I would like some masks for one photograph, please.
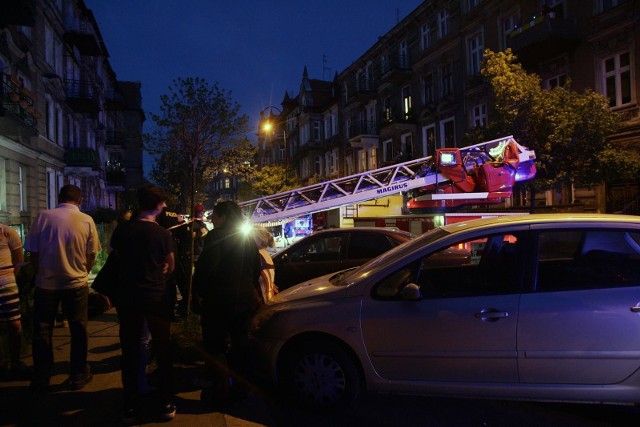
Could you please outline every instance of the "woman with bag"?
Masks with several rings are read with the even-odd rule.
[[[254,229],[254,239],[258,247],[261,260],[261,273],[259,281],[263,302],[267,302],[279,291],[275,283],[275,267],[271,256],[267,249],[275,247],[275,241],[273,236],[265,227],[256,226]]]

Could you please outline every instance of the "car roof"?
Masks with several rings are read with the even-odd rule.
[[[385,227],[363,226],[357,226],[359,227],[335,228],[330,228],[314,231],[312,235],[315,235],[332,232],[345,233],[352,232],[355,230],[358,232],[370,232],[387,234],[396,235],[401,235],[408,238],[415,238],[416,236],[411,233],[401,230],[394,228]]]
[[[629,215],[610,214],[558,213],[553,213],[549,214],[537,214],[484,218],[458,222],[440,227],[444,230],[450,233],[455,233],[465,231],[471,229],[476,229],[500,225],[512,225],[519,224],[523,225],[534,224],[575,223],[585,223],[596,224],[600,222],[605,223],[618,223],[622,224],[629,223],[636,224],[640,223],[640,217]]]

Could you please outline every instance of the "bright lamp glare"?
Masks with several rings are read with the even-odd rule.
[[[244,222],[241,227],[241,233],[245,236],[247,236],[252,232],[253,228],[252,224],[248,222]]]

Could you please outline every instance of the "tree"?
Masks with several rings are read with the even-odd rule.
[[[275,194],[293,189],[299,187],[297,183],[297,178],[294,170],[290,166],[287,171],[284,166],[280,164],[272,164],[255,169],[249,182],[245,182],[241,187],[239,198],[244,201]]]
[[[160,114],[150,114],[155,126],[154,132],[146,136],[145,148],[157,158],[151,174],[153,180],[176,196],[179,208],[186,210],[189,206],[192,213],[196,202],[194,194],[206,194],[206,185],[223,169],[229,170],[241,179],[251,175],[250,161],[253,157],[255,149],[245,136],[249,132],[248,117],[240,114],[238,104],[232,101],[230,92],[222,91],[215,82],[212,86],[201,78],[177,78],[169,88],[169,93],[161,96]]]
[[[606,98],[590,89],[580,93],[571,90],[569,81],[566,87],[542,88],[539,76],[526,73],[509,48],[506,52],[485,51],[482,74],[490,83],[495,99],[495,113],[491,121],[491,134],[512,134],[521,143],[536,151],[537,175],[531,186],[533,198],[536,189],[547,189],[572,183],[582,186],[589,186],[602,182],[608,154],[612,147],[606,138],[617,130],[619,116],[610,110]]]

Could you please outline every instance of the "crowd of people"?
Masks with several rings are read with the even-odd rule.
[[[250,374],[249,323],[256,310],[277,293],[273,262],[267,249],[275,247],[273,235],[264,228],[256,227],[248,234],[240,231],[244,221],[241,210],[235,202],[225,201],[215,204],[209,218],[213,226],[210,231],[204,221],[205,207],[197,205],[191,226],[179,217],[171,227],[161,217],[166,211],[167,194],[157,186],[147,185],[137,190],[138,209],[121,217],[106,246],[118,259],[118,298],[113,299],[119,322],[123,395],[123,423],[136,422],[141,402],[153,390],[146,381],[150,347],[157,363],[155,389],[151,396],[163,420],[171,420],[177,415],[172,384],[171,323],[175,315],[185,315],[190,309],[200,315],[203,348],[206,354],[202,399],[214,403],[224,403],[242,396],[242,391],[232,380]],[[29,230],[23,249],[19,235],[10,227],[0,224],[0,322],[6,323],[10,355],[9,368],[13,378],[31,379],[30,392],[38,396],[49,392],[54,359],[51,339],[59,307],[68,323],[71,337],[69,387],[79,390],[92,381],[93,376],[87,360],[89,345],[87,326],[88,321],[89,275],[101,247],[96,225],[90,216],[80,211],[83,195],[76,185],[65,185],[60,190],[58,207],[39,213]],[[22,343],[19,291],[15,279],[27,251],[35,273],[32,350],[33,368],[26,366],[20,359]]]

